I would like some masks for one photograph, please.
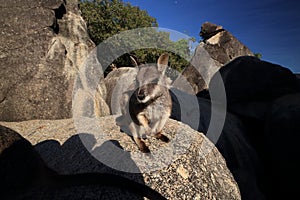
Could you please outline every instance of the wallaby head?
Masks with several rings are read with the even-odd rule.
[[[169,82],[168,78],[165,77],[165,73],[167,66],[169,57],[168,54],[162,54],[159,58],[157,62],[157,64],[151,65],[142,65],[138,66],[137,62],[131,57],[131,58],[137,69],[136,84],[137,89],[135,93],[137,100],[141,103],[146,103],[162,95],[162,87],[166,88],[169,86]]]

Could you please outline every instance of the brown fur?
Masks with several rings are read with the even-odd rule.
[[[136,66],[137,72],[135,84],[133,85],[134,89],[123,94],[121,105],[122,105],[122,115],[116,120],[121,129],[131,134],[138,147],[142,152],[146,153],[151,152],[142,139],[143,135],[151,135],[165,142],[170,140],[163,134],[162,130],[171,113],[172,103],[168,88],[169,86],[169,79],[164,76],[168,61],[168,54],[162,54],[159,58],[157,64],[153,66]],[[132,57],[133,63],[138,64],[137,63]]]

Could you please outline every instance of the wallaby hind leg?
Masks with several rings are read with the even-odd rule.
[[[132,122],[129,126],[129,129],[132,135],[134,140],[138,147],[141,152],[145,153],[149,153],[150,151],[146,144],[142,141],[140,136],[139,135],[139,131],[140,127],[137,125],[133,123]]]
[[[170,141],[168,137],[163,134],[162,135],[162,131],[159,132],[154,135],[154,137],[163,141],[164,142],[169,142]]]

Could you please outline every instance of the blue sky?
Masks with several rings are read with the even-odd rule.
[[[149,0],[124,0],[124,2],[129,2],[135,6],[139,6],[142,10],[147,10],[150,15],[156,18],[160,27],[171,29],[188,35],[194,37],[199,41],[201,37],[199,35],[201,24],[207,21],[220,25],[230,32],[255,53],[258,52],[262,54],[263,59],[281,65],[290,69],[294,72],[300,72],[300,0],[252,0],[248,1],[240,0],[208,0],[204,1],[200,0],[163,0],[159,1]]]

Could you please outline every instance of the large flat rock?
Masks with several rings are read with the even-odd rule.
[[[180,122],[169,119],[164,129],[166,134],[171,140],[168,144],[153,138],[146,139],[152,153],[151,155],[140,153],[137,147],[131,138],[124,133],[119,131],[119,127],[115,123],[115,116],[108,116],[96,119],[85,118],[79,119],[53,120],[42,120],[18,122],[0,122],[0,125],[12,128],[32,143],[50,167],[61,173],[68,174],[87,172],[109,172],[121,175],[136,181],[147,185],[159,192],[168,199],[240,199],[239,189],[222,156],[210,141],[202,134],[192,129],[188,126]]]

